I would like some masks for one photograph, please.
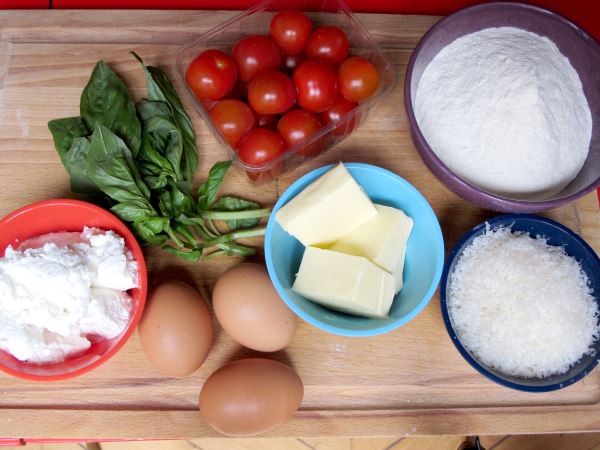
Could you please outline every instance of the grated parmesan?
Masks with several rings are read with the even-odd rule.
[[[542,378],[565,372],[583,356],[592,352],[592,345],[599,335],[598,306],[594,298],[586,275],[577,261],[565,253],[562,247],[548,245],[545,238],[539,236],[535,239],[524,233],[511,232],[510,228],[490,229],[489,224],[486,233],[475,238],[464,250],[451,274],[447,301],[450,318],[462,345],[483,365],[512,376]]]

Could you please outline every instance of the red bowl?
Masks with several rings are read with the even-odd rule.
[[[120,336],[112,339],[104,339],[93,343],[87,351],[73,356],[60,363],[36,364],[19,361],[11,355],[0,350],[0,369],[14,376],[34,381],[49,381],[64,380],[84,374],[104,363],[119,351],[134,331],[142,315],[147,293],[147,275],[145,262],[141,248],[127,226],[111,213],[90,203],[68,199],[56,199],[31,204],[18,209],[0,220],[0,256],[3,256],[8,245],[18,247],[21,242],[39,235],[62,231],[70,231],[81,232],[85,226],[111,230],[123,237],[126,245],[137,261],[139,273],[139,287],[129,291],[133,304],[128,326]]]

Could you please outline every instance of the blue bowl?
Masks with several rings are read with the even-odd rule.
[[[442,277],[440,292],[442,315],[447,330],[454,344],[460,353],[470,365],[487,378],[499,384],[513,389],[530,392],[545,392],[564,388],[578,381],[588,374],[597,364],[600,359],[600,340],[595,341],[593,353],[583,357],[565,373],[544,378],[526,378],[507,375],[480,363],[462,345],[454,329],[448,313],[447,300],[447,294],[449,278],[464,249],[477,237],[485,233],[487,223],[493,230],[502,227],[509,227],[514,231],[527,232],[531,237],[542,236],[546,238],[549,245],[562,246],[567,254],[579,261],[589,280],[593,294],[600,307],[600,260],[593,250],[582,238],[566,227],[552,220],[532,215],[509,214],[495,217],[476,226],[462,237],[452,250],[446,262]]]
[[[416,316],[427,304],[436,290],[442,273],[444,257],[444,244],[439,222],[425,198],[409,183],[397,175],[380,167],[359,163],[344,163],[347,169],[375,203],[400,208],[414,220],[413,230],[407,243],[404,273],[404,287],[395,297],[388,319],[365,318],[334,311],[319,305],[297,294],[291,289],[303,255],[304,247],[300,242],[282,229],[275,219],[276,212],[284,205],[320,176],[334,166],[330,165],[310,172],[291,185],[278,200],[268,222],[265,239],[265,256],[269,274],[280,296],[297,315],[315,327],[334,334],[346,336],[370,336],[384,333],[404,325]]]

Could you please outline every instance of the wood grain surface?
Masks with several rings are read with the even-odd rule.
[[[437,294],[426,309],[409,324],[384,336],[356,339],[330,335],[299,321],[298,330],[289,348],[272,356],[292,364],[304,380],[307,392],[301,409],[292,421],[270,432],[271,436],[390,436],[438,434],[500,434],[600,430],[600,370],[596,370],[579,383],[555,393],[527,394],[504,389],[480,376],[456,352],[444,329]],[[230,12],[174,11],[57,11],[27,12],[1,11],[0,16],[0,216],[32,201],[69,196],[68,178],[55,151],[46,124],[50,119],[78,114],[79,97],[96,61],[103,58],[122,76],[137,98],[144,96],[145,84],[143,73],[128,51],[134,50],[149,64],[163,67],[175,81],[172,64],[177,47],[235,14]],[[206,363],[194,375],[179,379],[162,376],[147,360],[135,335],[115,358],[93,372],[68,382],[33,383],[0,375],[0,437],[125,438],[191,438],[217,435],[202,422],[196,409],[199,390],[207,376],[227,361],[256,354],[239,346],[217,327],[215,346]],[[229,174],[223,191],[242,195],[265,205],[272,205],[287,186],[300,176],[317,167],[337,161],[369,162],[392,170],[416,186],[431,203],[441,223],[448,250],[466,230],[495,213],[478,208],[449,192],[424,166],[410,140],[403,104],[403,77],[409,57],[417,41],[438,18],[421,16],[357,15],[396,65],[400,80],[392,95],[343,143],[273,183],[254,186],[238,171]],[[209,302],[215,277],[238,260],[232,258],[203,264],[185,263],[155,248],[146,252],[151,284],[173,277],[194,284]],[[600,217],[595,193],[576,202],[545,214],[581,233],[598,253],[600,249]],[[194,109],[181,86],[177,85],[197,131],[200,162],[197,181],[204,179],[211,164],[226,157]]]

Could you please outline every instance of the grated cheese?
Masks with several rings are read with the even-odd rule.
[[[482,364],[513,376],[542,378],[565,372],[584,355],[591,353],[592,345],[599,335],[598,306],[592,295],[587,276],[577,261],[565,253],[562,247],[550,246],[543,237],[532,238],[526,233],[512,232],[508,227],[491,230],[489,226],[485,233],[474,239],[461,255],[450,278],[448,297],[448,308],[451,321],[463,346]]]

